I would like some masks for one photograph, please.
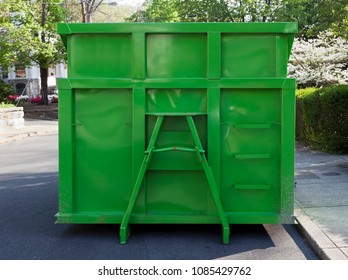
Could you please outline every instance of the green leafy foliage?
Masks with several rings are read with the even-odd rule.
[[[194,22],[221,22],[240,21],[241,16],[238,7],[232,14],[226,2],[225,1],[213,0],[206,1],[196,0],[192,0],[190,1],[176,1],[177,10],[181,21]]]
[[[337,85],[320,89],[310,88],[298,90],[296,96],[297,112],[296,138],[316,148],[329,152],[341,154],[342,153],[348,153],[348,85]]]
[[[0,103],[0,108],[11,108],[16,106],[12,104],[7,104],[3,102]]]
[[[46,18],[43,25],[42,18],[43,1],[38,1],[34,4],[29,1],[19,0],[5,0],[0,3],[1,8],[0,15],[0,31],[2,34],[0,41],[0,62],[2,67],[10,66],[19,61],[24,65],[28,66],[32,64],[37,64],[43,67],[48,67],[52,64],[60,62],[65,58],[65,54],[63,46],[56,32],[56,25],[65,15],[65,9],[59,4],[60,0],[46,0]]]
[[[145,10],[138,10],[133,16],[129,18],[129,21],[161,22],[173,22],[177,21],[186,22],[234,22],[257,21],[268,21],[274,16],[275,8],[282,0],[207,0],[146,0],[144,4]]]
[[[82,18],[82,16],[81,5],[80,0],[62,0],[60,5],[63,9],[63,20],[66,22],[81,22]]]
[[[307,38],[316,38],[322,31],[331,31],[337,36],[348,39],[348,0],[284,0],[282,5],[275,14],[274,21],[297,21],[299,26],[299,37]]]
[[[0,2],[0,31],[1,35],[0,40],[0,66],[4,68],[11,66],[18,62],[25,66],[36,65],[40,66],[41,80],[41,87],[44,105],[48,103],[47,96],[47,82],[48,68],[52,65],[62,62],[65,58],[65,51],[62,43],[56,32],[56,23],[66,18],[66,12],[60,0],[44,0],[35,2],[23,0],[4,0]]]
[[[14,91],[11,86],[5,83],[1,80],[0,81],[0,102],[3,103],[8,103],[8,101],[7,97],[14,94]]]
[[[348,0],[312,0],[314,3],[314,14],[312,20],[312,24],[309,28],[308,33],[309,36],[315,36],[322,31],[327,30],[331,30],[338,36],[348,39]]]
[[[177,8],[177,0],[147,0],[143,3],[146,9],[137,11],[130,17],[126,20],[133,22],[175,22],[179,21],[178,13]]]
[[[348,38],[348,4],[347,0],[146,0],[143,7],[131,16],[128,20],[142,22],[173,22],[177,21],[188,22],[253,22],[296,21],[299,25],[299,37],[314,38],[322,31],[331,30],[338,36]]]

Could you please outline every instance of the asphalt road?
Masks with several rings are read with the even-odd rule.
[[[221,243],[221,230],[219,225],[140,225],[132,226],[132,233],[126,245],[119,245],[119,225],[69,225],[55,224],[55,215],[58,210],[58,151],[57,135],[49,135],[30,138],[0,145],[0,259],[34,259],[65,259],[69,260],[76,259],[86,260],[109,259],[143,260],[214,259],[318,259],[314,253],[297,230],[295,225],[231,225],[231,242],[228,246]]]

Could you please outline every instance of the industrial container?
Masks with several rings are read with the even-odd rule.
[[[297,27],[297,23],[121,23],[117,24],[59,24],[58,29],[67,50],[68,58],[68,79],[59,79],[59,204],[58,223],[103,223],[120,224],[120,242],[127,243],[129,224],[222,224],[223,243],[229,243],[230,224],[292,223],[293,219],[294,191],[294,128],[295,80],[287,78],[287,64]]]

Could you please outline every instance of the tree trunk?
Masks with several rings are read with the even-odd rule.
[[[85,23],[86,21],[86,12],[87,14],[86,9],[86,5],[85,1],[81,0],[80,4],[81,4],[82,21],[83,22]]]
[[[40,72],[41,84],[41,88],[42,104],[44,105],[48,105],[48,69],[43,67],[40,67]]]
[[[39,65],[40,67],[41,88],[42,105],[48,105],[48,84],[47,86],[48,80],[48,68],[41,65]],[[42,3],[42,11],[41,26],[44,27],[46,23],[47,11],[47,0],[44,0]],[[41,36],[41,40],[44,44],[46,41],[45,34],[46,33],[42,32]],[[41,64],[43,63],[38,63]]]
[[[92,15],[99,7],[103,2],[105,0],[99,0],[99,2],[97,2],[97,5],[95,0],[80,0],[82,17],[82,22],[86,23],[90,23],[94,20],[92,20]]]
[[[87,13],[86,17],[86,21],[87,23],[91,23],[92,21],[92,17],[90,13]]]
[[[81,6],[82,18],[82,22],[87,23],[88,23],[92,22],[92,18],[91,15],[93,11],[93,9],[94,1],[81,0]]]

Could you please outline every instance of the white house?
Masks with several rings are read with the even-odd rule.
[[[40,93],[40,68],[36,66],[28,67],[24,67],[17,63],[14,67],[10,67],[7,72],[0,68],[0,78],[12,86],[15,91],[20,95],[27,95],[31,98],[32,97],[37,97]],[[67,77],[67,69],[66,64],[62,63],[49,68],[48,76],[49,74],[48,83],[49,91],[55,91],[57,87],[56,82],[56,78]]]

